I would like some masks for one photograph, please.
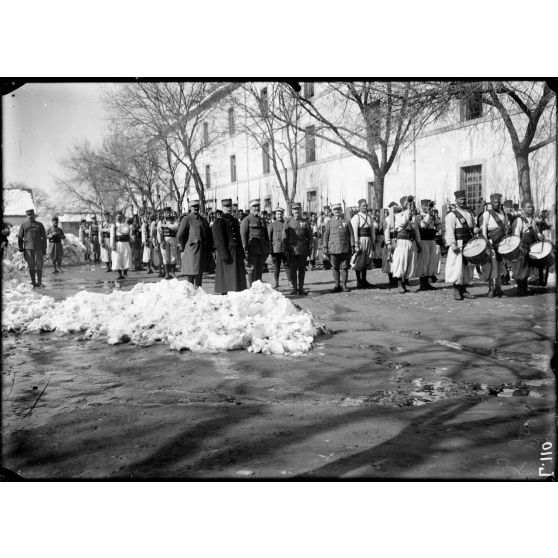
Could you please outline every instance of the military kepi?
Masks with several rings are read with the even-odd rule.
[[[278,207],[273,211],[278,212],[284,213],[284,209],[280,207]]]
[[[454,192],[454,195],[456,199],[462,198],[466,198],[466,191],[464,190],[459,190]]]
[[[261,205],[260,200],[261,199],[254,199],[250,201],[250,207],[259,206]]]
[[[196,206],[200,206],[200,202],[199,199],[196,199],[191,201],[190,200],[189,204],[191,207]]]
[[[301,209],[302,207],[301,203],[297,202],[295,202],[294,204],[293,202],[292,209]]]
[[[502,198],[502,194],[496,193],[492,194],[490,194],[490,202],[493,203],[500,203]]]
[[[231,198],[221,199],[221,205],[225,207],[232,207],[232,200]]]
[[[35,213],[34,209],[29,209],[25,211],[26,215],[34,215]]]
[[[336,203],[332,205],[332,209],[334,210],[335,209],[342,209],[342,204],[340,203]]]

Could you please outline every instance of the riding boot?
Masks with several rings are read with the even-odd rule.
[[[106,262],[106,272],[111,272],[111,267],[109,262]]]
[[[274,272],[274,287],[276,290],[279,286],[280,267],[280,263],[277,263],[274,267],[273,274]]]
[[[303,268],[298,270],[298,293],[302,295],[306,295],[308,293],[304,289],[305,272],[306,272],[305,268]]]
[[[406,293],[407,292],[405,284],[405,279],[403,278],[397,278],[398,283],[399,287],[398,292],[402,294]]]
[[[298,290],[297,287],[298,283],[297,278],[297,270],[295,269],[291,271],[291,282],[292,288],[290,292],[290,294],[294,294],[294,295],[298,294]]]
[[[42,283],[42,269],[38,269],[36,270],[37,280],[37,285],[40,287],[44,286]]]
[[[339,292],[341,291],[340,280],[340,271],[338,270],[333,269],[334,286],[333,291],[334,292]]]
[[[463,296],[460,285],[455,284],[453,285],[454,295],[454,299],[457,300],[463,300],[464,297]]]
[[[171,280],[170,271],[170,264],[165,264],[165,279],[169,280],[170,278]]]
[[[394,286],[393,283],[393,277],[392,273],[388,273],[388,288],[390,289]]]
[[[362,289],[363,287],[361,276],[361,271],[359,270],[355,270],[356,277],[357,281],[356,288],[358,289]]]
[[[118,276],[117,280],[121,280],[124,279],[122,272],[123,271],[119,269],[117,270],[118,272]]]
[[[474,299],[477,297],[474,295],[470,294],[467,290],[466,285],[460,285],[460,291],[463,298],[468,299]]]
[[[37,286],[36,279],[36,274],[35,270],[29,270],[29,273],[31,280],[33,288]]]
[[[489,290],[487,294],[487,298],[494,298],[495,294],[493,281],[491,278],[488,282]]]
[[[361,275],[362,285],[364,289],[372,288],[372,285],[368,282],[366,277],[367,271],[368,270],[364,269],[361,271]]]
[[[345,292],[350,292],[350,289],[347,287],[348,271],[347,269],[344,269],[340,271],[341,281],[341,287],[344,293]]]
[[[500,279],[496,279],[495,282],[495,286],[494,293],[496,297],[501,298],[502,296],[502,292]]]
[[[128,269],[124,269],[123,272],[124,278],[128,278]]]

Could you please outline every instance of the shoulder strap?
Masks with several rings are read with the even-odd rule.
[[[493,218],[496,222],[499,227],[503,229],[505,226],[501,218],[494,210],[491,209],[487,211],[489,212],[489,213]]]
[[[472,236],[473,232],[471,228],[462,214],[456,209],[452,211],[462,226],[464,228],[469,231],[469,232]]]

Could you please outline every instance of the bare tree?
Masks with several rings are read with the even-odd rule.
[[[509,135],[516,162],[520,197],[520,201],[532,201],[530,157],[534,152],[556,141],[556,96],[546,82],[490,81],[480,82],[455,82],[446,89],[449,96],[459,99],[463,102],[481,102],[494,108],[500,116]]]
[[[297,192],[299,169],[299,156],[302,134],[300,120],[302,111],[299,97],[293,92],[291,88],[282,83],[274,83],[269,87],[265,87],[265,96],[259,83],[244,83],[241,89],[233,98],[234,106],[240,109],[242,116],[239,120],[242,131],[246,134],[262,149],[262,153],[268,160],[284,198],[289,215]]]
[[[301,106],[316,123],[315,136],[344,148],[357,157],[366,160],[371,167],[374,175],[374,195],[373,206],[379,207],[383,206],[385,179],[398,154],[415,139],[425,126],[443,114],[448,101],[440,97],[436,84],[407,82],[379,82],[362,81],[358,82],[338,82],[322,84],[321,91],[311,98],[300,97]]]

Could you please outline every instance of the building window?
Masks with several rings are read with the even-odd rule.
[[[205,168],[205,187],[210,189],[211,185],[210,166],[211,165],[206,165]]]
[[[267,142],[262,145],[262,156],[263,170],[263,174],[269,174],[270,172],[270,160],[269,151],[270,147],[268,142]]]
[[[315,126],[308,126],[305,130],[305,147],[306,161],[307,163],[316,161],[315,138]]]
[[[265,197],[264,200],[264,204],[263,208],[269,215],[272,211],[272,204],[271,197]]]
[[[236,157],[237,156],[234,155],[230,156],[230,166],[231,182],[236,182],[237,180],[236,158]]]
[[[308,212],[311,213],[316,213],[318,208],[317,207],[317,190],[307,191],[307,204]]]
[[[483,116],[483,110],[482,93],[477,92],[467,97],[463,102],[462,100],[461,109],[461,121],[466,121],[479,118]]]
[[[261,112],[263,117],[267,116],[268,112],[268,89],[267,87],[263,87],[260,91],[260,98]]]
[[[204,146],[208,146],[209,144],[209,126],[207,122],[204,122],[203,125],[203,144]]]
[[[468,207],[474,211],[478,211],[482,196],[482,165],[475,165],[473,166],[461,167],[460,172],[461,189],[466,191],[466,202]]]
[[[229,135],[232,136],[234,135],[235,131],[234,109],[234,108],[235,107],[230,107],[228,110],[228,119]]]
[[[312,98],[314,95],[314,82],[304,82],[304,96],[307,100],[308,99]]]

